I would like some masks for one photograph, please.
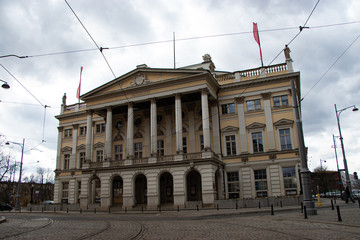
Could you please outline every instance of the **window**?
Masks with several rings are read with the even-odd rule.
[[[138,142],[140,143],[134,143],[134,152],[135,158],[142,158],[142,142]]]
[[[97,150],[96,153],[96,161],[99,162],[103,162],[103,150]]]
[[[183,137],[183,153],[187,153],[187,138],[185,137]]]
[[[157,117],[157,124],[160,124],[162,122],[163,118],[164,117],[160,114],[158,114]]]
[[[222,110],[222,114],[228,114],[235,113],[235,105],[234,103],[230,103],[228,104],[222,104],[221,106]]]
[[[65,129],[64,132],[64,136],[65,138],[70,137],[72,137],[72,129]]]
[[[199,135],[200,143],[200,150],[202,151],[204,148],[204,139],[203,135]]]
[[[262,169],[260,170],[254,170],[255,180],[255,184],[256,196],[259,197],[267,197],[267,182],[266,169]]]
[[[70,158],[70,154],[64,154],[64,169],[69,169]]]
[[[96,133],[100,133],[105,132],[105,123],[101,123],[103,124],[96,124]]]
[[[80,203],[81,189],[81,181],[78,181],[77,184],[77,191],[78,189],[77,195],[77,199],[78,203]]]
[[[164,156],[164,140],[158,140],[157,143],[157,155],[160,156]]]
[[[261,110],[261,100],[259,99],[254,99],[256,100],[252,100],[246,101],[247,109],[247,111],[257,110]]]
[[[67,203],[68,201],[68,196],[69,184],[68,182],[64,182],[63,184],[62,182],[62,203]]]
[[[237,172],[228,172],[227,174],[228,188],[229,198],[239,198],[240,185],[239,184],[239,173]]]
[[[136,118],[134,124],[137,128],[138,127],[141,125],[142,121],[142,119],[140,118]]]
[[[279,96],[273,97],[273,103],[274,107],[288,106],[289,105],[288,100],[288,96],[286,95],[282,95],[284,96]]]
[[[116,145],[114,146],[115,150],[114,148],[115,156],[115,161],[119,161],[123,159],[123,146],[121,143],[120,145]]]
[[[297,181],[296,176],[295,167],[285,167],[284,169],[283,167],[283,172],[284,186],[286,195],[296,195],[297,193]]]
[[[81,127],[80,128],[80,136],[85,136],[87,131],[87,127],[85,126]]]
[[[236,146],[235,135],[228,135],[230,136],[225,136],[226,148],[226,150],[227,156],[234,155],[236,155]]]
[[[280,129],[279,132],[280,138],[281,150],[285,150],[292,149],[291,138],[290,133],[290,129],[288,128],[286,129]]]
[[[254,132],[256,133],[252,133],[253,150],[254,153],[258,152],[262,152],[264,151],[263,146],[262,133],[260,132]]]
[[[85,152],[79,152],[79,160],[80,166],[78,167],[83,168],[85,161]]]

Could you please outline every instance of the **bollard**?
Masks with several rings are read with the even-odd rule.
[[[283,205],[282,201],[280,201],[280,202],[280,206],[282,209]]]
[[[197,204],[197,211],[199,211],[199,206]]]
[[[336,206],[338,218],[338,221],[342,221],[341,214],[340,215],[340,210],[339,206]]]
[[[303,202],[301,202],[301,213],[303,213],[303,206],[304,208]]]
[[[258,204],[259,210],[261,207],[261,205],[260,200]]]
[[[219,210],[219,204],[217,204],[217,210]]]
[[[318,205],[319,207],[322,206],[321,197],[320,199],[320,195],[318,192],[317,196],[318,200]]]
[[[54,207],[54,212],[56,212],[56,207]]]
[[[358,198],[358,199],[359,209],[360,207],[360,198]]]
[[[142,213],[144,212],[143,205],[141,209]]]
[[[127,207],[125,207],[125,213],[127,213]]]
[[[273,203],[272,205],[271,203],[271,215],[274,215]]]
[[[179,206],[177,206],[177,212],[179,212]]]
[[[236,200],[236,209],[238,209],[238,202]]]
[[[96,208],[94,208],[94,214],[96,214]]]
[[[43,213],[44,209],[42,206],[42,211]]]
[[[68,214],[69,210],[67,207],[67,212]]]
[[[159,213],[161,213],[161,205],[159,205]]]
[[[334,206],[332,198],[331,201],[331,210],[334,210]]]
[[[80,214],[82,214],[82,208],[80,208]]]
[[[108,211],[109,215],[111,213],[111,209],[109,205]]]
[[[302,207],[304,208],[304,219],[308,219],[307,215],[306,206]]]
[[[32,207],[30,207],[30,214],[32,211]]]

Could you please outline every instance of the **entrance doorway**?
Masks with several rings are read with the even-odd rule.
[[[101,182],[99,178],[97,176],[90,181],[89,192],[90,200],[90,204],[101,203]]]
[[[174,203],[173,190],[173,179],[172,175],[168,172],[166,172],[162,174],[161,173],[159,185],[160,193],[160,203],[163,204],[169,204]]]
[[[112,200],[112,202],[114,206],[121,205],[123,204],[123,181],[121,177],[120,176],[116,176],[115,178],[114,176],[113,183]]]
[[[141,174],[140,173],[137,177],[136,175],[135,184],[135,204],[147,204],[147,180],[145,175]]]
[[[201,180],[201,176],[199,172],[195,170],[193,170],[187,174],[187,201],[202,201],[202,193]]]

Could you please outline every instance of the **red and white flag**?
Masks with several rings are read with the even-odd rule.
[[[77,93],[76,96],[80,102],[80,96],[81,84],[81,80],[83,68],[81,65],[80,76],[80,80],[79,85],[77,89]]]
[[[254,23],[253,21],[253,35],[256,42],[258,43],[260,51],[260,55],[261,65],[263,66],[262,52],[261,49],[260,40],[258,30],[257,23]]]

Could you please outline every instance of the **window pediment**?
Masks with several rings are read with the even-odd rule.
[[[87,147],[83,144],[82,144],[76,147],[78,148],[75,149],[79,150],[83,150]]]
[[[262,123],[255,122],[251,124],[246,127],[248,129],[264,129],[266,125]]]
[[[240,129],[237,127],[232,126],[228,126],[222,129],[221,130],[222,133],[231,132],[236,132]]]
[[[68,146],[66,146],[60,150],[62,151],[60,152],[71,152],[72,150],[72,148]]]
[[[273,124],[276,126],[292,125],[294,122],[293,120],[285,119],[281,119],[277,121]]]
[[[104,147],[104,143],[100,142],[97,143],[93,145],[95,146],[93,147],[98,148],[103,148]]]

